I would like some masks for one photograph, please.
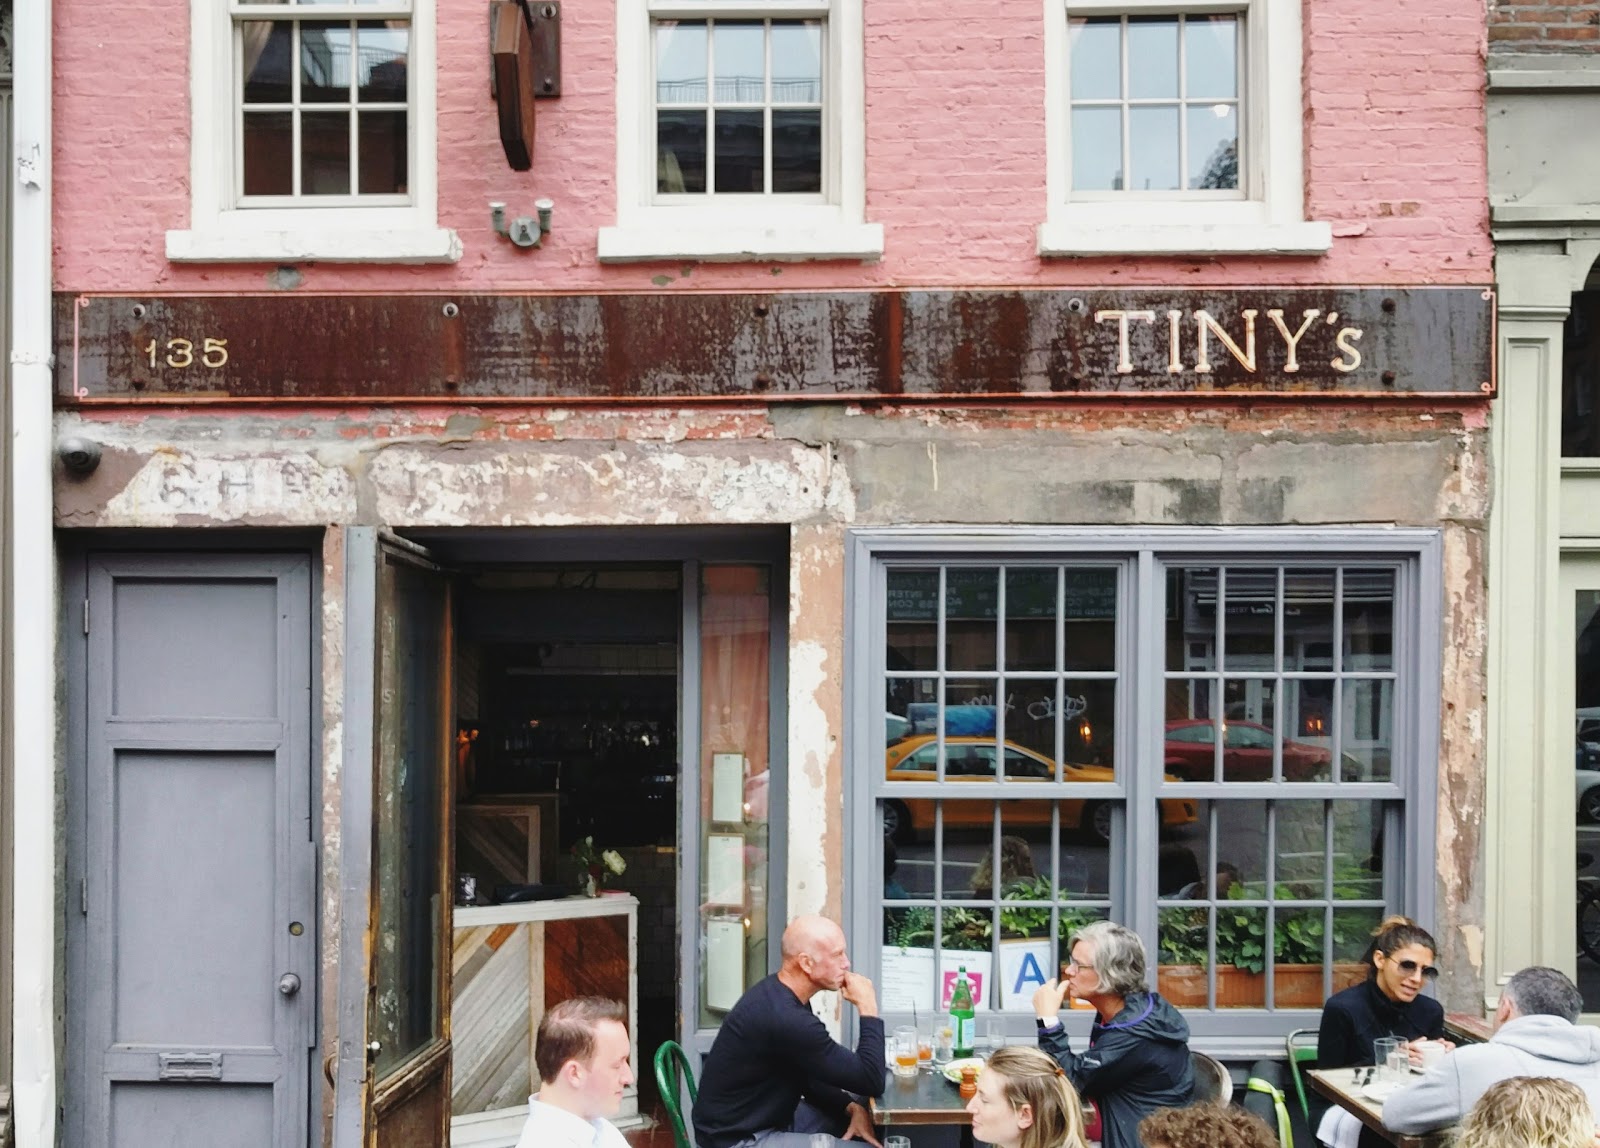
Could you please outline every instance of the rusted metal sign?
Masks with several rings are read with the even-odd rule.
[[[209,400],[319,402],[515,401],[897,400],[1050,399],[1103,396],[1247,396],[1251,395],[1484,397],[1493,393],[1493,299],[1478,288],[1286,289],[1196,290],[904,291],[748,294],[351,296],[284,294],[248,297],[57,296],[58,397],[63,404],[178,403]]]

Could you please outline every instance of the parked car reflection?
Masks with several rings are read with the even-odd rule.
[[[946,737],[946,781],[963,782],[993,781],[996,777],[996,745],[993,740],[974,737]],[[936,781],[938,744],[934,735],[918,735],[891,744],[886,751],[886,778],[892,782]],[[883,833],[893,841],[906,841],[921,833],[933,831],[935,800],[926,798],[889,798],[883,801]],[[1062,827],[1108,843],[1111,832],[1111,801],[1070,798],[1059,801]],[[1004,762],[1005,779],[1023,782],[1052,780],[1056,765],[1048,758],[1022,746],[1006,742]],[[985,802],[947,800],[944,818],[946,828],[988,828],[992,823],[992,807]],[[1003,809],[1005,826],[1050,826],[1051,802],[1020,799]],[[1114,782],[1114,771],[1106,766],[1066,763],[1061,766],[1060,780],[1067,782]],[[1162,826],[1186,825],[1196,821],[1196,803],[1188,799],[1164,799],[1160,802]],[[1168,774],[1167,781],[1180,780]]]
[[[1274,732],[1262,724],[1239,720],[1223,721],[1223,781],[1272,781]],[[1210,781],[1214,775],[1215,724],[1209,718],[1171,720],[1166,723],[1165,769],[1182,780]],[[1285,738],[1282,749],[1283,775],[1286,780],[1303,782],[1331,779],[1332,750]],[[1345,773],[1361,767],[1360,760],[1348,754],[1344,755]]]

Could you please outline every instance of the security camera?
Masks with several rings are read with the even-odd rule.
[[[98,466],[101,460],[101,448],[98,443],[81,437],[71,436],[61,440],[58,445],[57,453],[65,469],[70,473],[81,476],[91,474]]]

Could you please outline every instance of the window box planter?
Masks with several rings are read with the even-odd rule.
[[[1323,966],[1319,964],[1280,964],[1275,967],[1275,1008],[1320,1008],[1324,1002],[1322,983]],[[1158,970],[1157,984],[1159,993],[1177,1008],[1207,1008],[1207,980],[1204,965],[1161,965]],[[1217,1008],[1262,1008],[1266,1006],[1266,975],[1231,965],[1217,965]],[[1360,963],[1340,962],[1333,966],[1333,991],[1337,992],[1364,979],[1366,966]]]

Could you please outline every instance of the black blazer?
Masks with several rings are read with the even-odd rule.
[[[1443,1006],[1434,998],[1420,995],[1408,1003],[1391,1001],[1379,990],[1374,977],[1334,994],[1324,1005],[1318,1039],[1318,1068],[1332,1068],[1373,1065],[1373,1042],[1381,1037],[1396,1036],[1408,1041],[1419,1038],[1440,1039],[1445,1035]]]

